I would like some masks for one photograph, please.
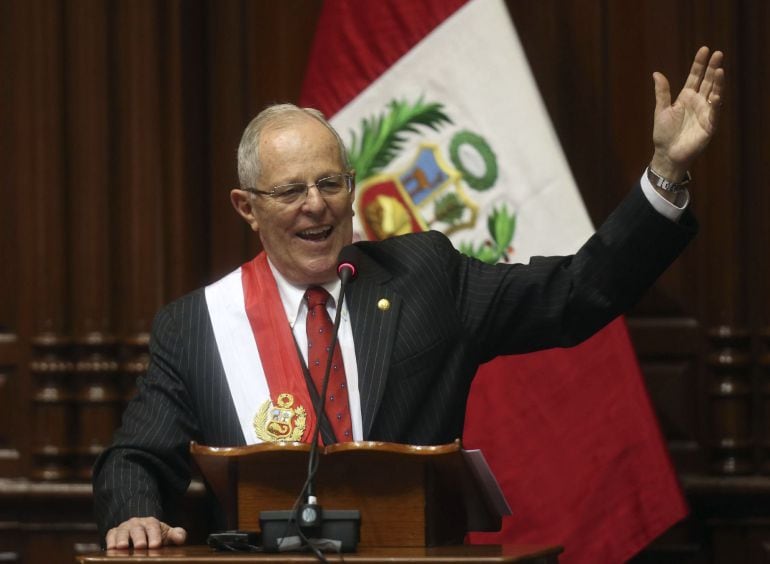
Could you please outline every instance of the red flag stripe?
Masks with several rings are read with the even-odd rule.
[[[564,563],[624,562],[688,512],[664,445],[623,319],[619,318],[586,342],[569,349],[555,349],[530,354],[498,358],[480,368],[470,393],[464,438],[465,446],[482,449],[513,507],[513,517],[505,519],[500,533],[471,533],[471,542],[511,542],[564,544]],[[507,391],[509,399],[507,408],[501,408],[501,399]]]
[[[373,1],[364,3],[349,0],[330,0],[325,3],[320,16],[300,99],[300,105],[320,109],[327,117],[333,115],[352,100],[439,25],[464,4],[466,0],[433,0],[390,2]]]

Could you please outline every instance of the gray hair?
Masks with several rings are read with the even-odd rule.
[[[259,156],[259,144],[261,135],[265,129],[271,126],[281,126],[304,116],[310,117],[317,120],[333,134],[337,142],[342,163],[345,170],[351,169],[347,150],[339,134],[331,125],[320,111],[313,108],[302,108],[293,104],[285,103],[271,105],[262,110],[248,125],[244,131],[239,146],[237,156],[239,183],[242,188],[255,187],[261,171]]]

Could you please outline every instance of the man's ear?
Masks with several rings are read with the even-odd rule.
[[[351,174],[352,178],[351,182],[352,186],[351,189],[351,193],[353,200],[355,199],[356,185],[356,173],[355,169],[352,169],[348,172]]]
[[[354,203],[355,201],[356,191],[355,170],[351,170],[350,173],[353,177],[351,181],[351,190],[350,194],[351,196],[351,202],[352,216],[355,216],[355,208]]]
[[[230,200],[237,213],[247,222],[253,231],[257,232],[259,228],[258,220],[254,206],[254,198],[249,192],[239,189],[233,189],[230,193]]]

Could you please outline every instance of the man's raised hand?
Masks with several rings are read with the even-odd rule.
[[[707,146],[715,131],[720,112],[725,76],[722,66],[724,53],[717,51],[710,55],[709,47],[700,47],[696,54],[684,87],[672,104],[669,82],[665,76],[658,72],[652,73],[655,86],[656,103],[654,118],[653,140],[655,151],[650,167],[667,179],[675,182],[681,180],[694,160]]]

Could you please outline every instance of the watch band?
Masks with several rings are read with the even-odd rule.
[[[648,178],[653,185],[667,192],[676,193],[683,191],[692,179],[688,170],[686,173],[684,179],[679,182],[673,182],[667,179],[655,171],[651,167],[647,167],[647,174]]]

